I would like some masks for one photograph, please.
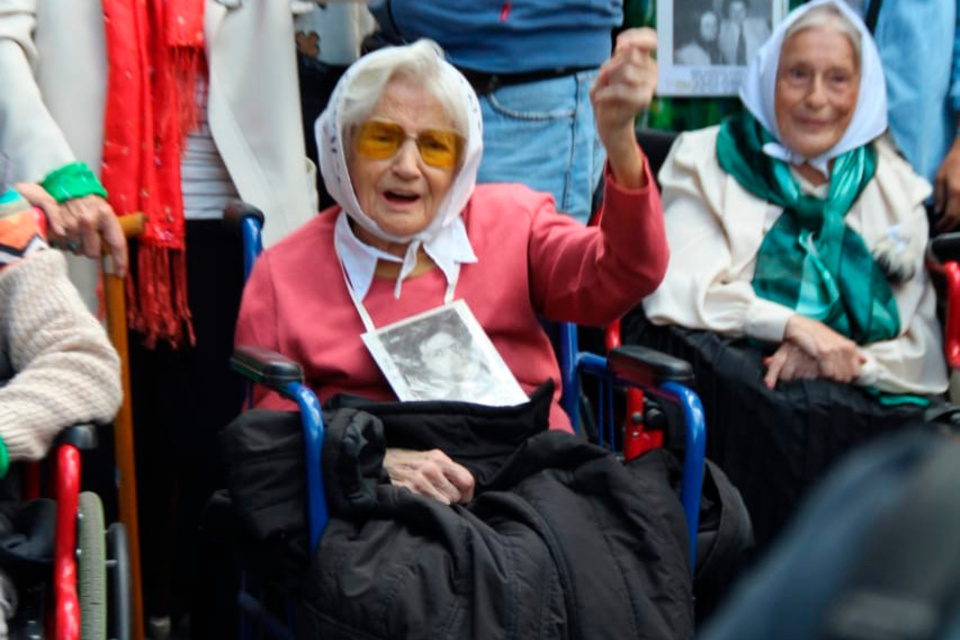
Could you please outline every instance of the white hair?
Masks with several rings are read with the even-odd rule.
[[[453,77],[441,71],[440,63],[444,56],[439,46],[431,40],[421,39],[411,45],[395,47],[390,56],[381,56],[362,67],[344,88],[341,120],[345,136],[349,139],[352,126],[366,120],[373,111],[390,81],[400,78],[413,81],[436,98],[452,122],[456,132],[467,138],[468,132],[467,105],[462,102],[462,94]]]
[[[834,5],[824,4],[813,7],[789,26],[784,35],[784,43],[794,35],[804,30],[830,25],[835,26],[839,32],[846,36],[852,45],[857,69],[861,68],[862,44],[862,34],[856,25]]]

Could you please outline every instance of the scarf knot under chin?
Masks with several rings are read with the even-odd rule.
[[[860,344],[892,339],[900,333],[899,313],[889,283],[860,236],[845,224],[844,217],[875,174],[878,154],[872,145],[861,146],[840,155],[834,161],[827,197],[823,199],[803,194],[787,163],[763,153],[763,145],[774,139],[748,111],[724,121],[719,134],[716,150],[721,167],[752,195],[782,207],[784,211],[764,238],[758,253],[753,287],[759,297],[776,302],[823,323]]]
[[[185,229],[181,185],[180,161],[186,135],[197,123],[196,85],[203,72],[204,0],[102,0],[107,48],[108,80],[101,179],[108,194],[108,200],[118,216],[142,211],[146,228],[138,240],[137,260],[127,281],[128,321],[131,327],[143,333],[146,345],[152,347],[159,338],[175,346],[195,342],[187,299]]]

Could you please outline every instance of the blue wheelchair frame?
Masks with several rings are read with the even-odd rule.
[[[563,387],[562,406],[570,417],[575,431],[579,431],[579,375],[592,375],[599,382],[598,425],[608,425],[609,437],[605,438],[601,431],[600,445],[606,440],[613,451],[613,387],[618,386],[636,386],[651,394],[678,404],[684,416],[686,442],[681,489],[681,499],[687,522],[690,545],[691,573],[695,568],[699,509],[704,469],[706,434],[705,420],[699,398],[689,386],[693,379],[692,371],[688,363],[644,347],[626,346],[615,349],[606,357],[578,351],[576,324],[559,323],[559,355]],[[304,383],[301,365],[272,351],[256,347],[241,347],[236,350],[231,361],[232,368],[252,382],[263,385],[296,402],[300,410],[304,435],[307,489],[309,548],[316,549],[329,520],[321,465],[324,429],[320,403],[315,395]],[[257,258],[262,251],[262,213],[251,207],[239,206],[227,211],[227,218],[240,225],[244,249],[244,276],[247,280]],[[240,608],[260,618],[263,613],[260,603],[241,594]],[[281,637],[290,637],[273,625],[268,625]]]
[[[690,544],[691,571],[695,567],[697,537],[706,445],[706,424],[700,399],[689,385],[694,379],[688,363],[648,348],[636,346],[624,346],[613,349],[608,357],[578,350],[577,326],[572,323],[561,323],[559,327],[560,359],[563,388],[561,400],[562,407],[570,418],[575,431],[579,433],[579,376],[590,375],[598,381],[597,423],[600,429],[598,443],[616,453],[613,388],[635,386],[647,393],[679,405],[683,414],[686,444],[681,484],[681,500],[687,521]]]

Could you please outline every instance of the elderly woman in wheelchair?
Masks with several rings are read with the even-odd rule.
[[[746,111],[719,126],[680,135],[660,174],[671,260],[665,279],[656,292],[624,324],[629,340],[655,346],[697,363],[698,386],[711,427],[708,454],[722,465],[743,493],[761,541],[771,538],[795,506],[800,492],[833,458],[870,434],[922,419],[922,407],[947,388],[933,290],[922,261],[929,229],[923,205],[931,187],[910,168],[884,133],[887,127],[885,85],[877,49],[859,17],[838,0],[815,0],[792,12],[750,63],[740,94]]]
[[[230,498],[258,550],[280,540],[267,571],[282,563],[295,569],[300,599],[296,630],[301,637],[529,637],[577,628],[583,637],[689,637],[693,631],[690,541],[683,509],[668,479],[667,454],[652,454],[625,465],[602,449],[570,436],[571,422],[559,405],[560,369],[542,320],[604,325],[627,311],[658,285],[668,260],[661,205],[647,161],[633,134],[635,115],[649,104],[657,79],[654,32],[638,29],[623,33],[591,92],[598,131],[608,153],[603,216],[599,226],[588,227],[556,211],[552,198],[515,184],[474,185],[482,153],[480,111],[472,88],[429,41],[377,51],[358,60],[343,76],[317,126],[323,176],[338,204],[258,257],[244,291],[235,344],[269,349],[301,364],[303,381],[325,402],[321,486],[332,516],[309,517],[311,566],[286,542],[305,529],[303,501],[264,495],[307,456],[306,475],[321,465],[309,456],[313,435],[298,440],[302,453],[279,454],[287,432],[269,421],[291,422],[288,413],[247,412],[224,432]],[[440,384],[433,397],[414,381],[447,370],[453,361],[476,376],[491,375],[500,390],[463,380],[463,387],[481,387],[492,402],[477,405]],[[258,386],[253,400],[260,409],[287,409],[290,403],[274,391]]]
[[[12,462],[39,460],[45,456],[60,430],[80,422],[106,422],[114,417],[121,400],[119,359],[101,326],[84,305],[67,276],[66,261],[58,251],[49,250],[38,215],[12,188],[0,196],[0,478],[6,478]],[[0,519],[0,541],[6,561],[22,557],[17,549],[42,548],[24,542],[31,532],[17,529],[16,509],[19,498],[7,481],[3,483],[4,502]],[[10,617],[17,598],[4,570],[11,568],[0,564],[0,637],[6,637],[6,618]],[[40,561],[35,556],[24,560]]]
[[[436,314],[457,306],[450,323],[475,327],[473,344],[489,344],[484,355],[504,388],[504,404],[512,404],[549,379],[560,381],[558,366],[540,319],[602,325],[621,315],[657,286],[666,266],[667,252],[660,201],[644,156],[633,135],[634,117],[649,104],[657,79],[655,34],[648,29],[624,32],[591,93],[599,134],[608,153],[603,218],[599,227],[588,228],[557,212],[551,198],[516,184],[475,185],[482,153],[481,118],[475,94],[460,73],[443,60],[435,44],[427,41],[380,51],[363,58],[349,69],[317,124],[322,170],[328,189],[338,203],[259,258],[246,287],[236,333],[236,344],[268,347],[302,364],[307,381],[325,400],[340,392],[377,400],[406,399],[404,378],[410,372],[387,338],[398,335],[415,344],[432,336],[415,321],[436,322]],[[385,462],[393,482],[449,503],[465,500],[472,492],[472,478],[441,452],[390,451]],[[550,428],[570,430],[569,421],[556,400],[550,408]],[[284,406],[276,394],[259,392],[255,404],[269,408]]]

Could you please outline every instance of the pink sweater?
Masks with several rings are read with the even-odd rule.
[[[647,187],[637,191],[621,190],[608,170],[601,226],[588,228],[568,216],[558,214],[551,197],[514,184],[478,185],[462,216],[478,262],[462,266],[454,297],[464,299],[523,388],[528,393],[551,377],[558,385],[551,413],[551,428],[570,429],[570,424],[559,405],[560,379],[558,364],[538,318],[602,326],[618,318],[656,288],[665,273],[668,255],[660,197],[647,167]],[[234,344],[266,346],[301,363],[307,383],[324,401],[341,391],[378,400],[397,399],[362,342],[363,324],[350,298],[334,250],[334,223],[341,210],[333,206],[266,252],[259,259],[244,292]],[[446,281],[438,268],[404,282],[400,299],[393,298],[394,280],[375,279],[363,303],[377,328],[443,304]],[[266,408],[291,408],[292,404],[273,393],[257,390],[256,404]]]

